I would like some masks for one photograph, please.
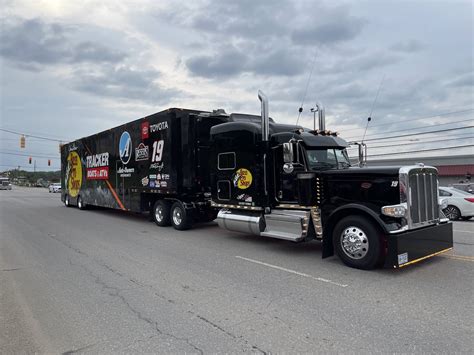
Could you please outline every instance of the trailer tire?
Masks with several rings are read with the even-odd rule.
[[[65,196],[64,203],[66,207],[70,207],[71,206],[70,201],[69,195],[66,194]]]
[[[168,226],[171,224],[170,211],[170,202],[165,200],[157,200],[154,205],[152,213],[152,217],[155,222],[158,226]]]
[[[192,212],[191,210],[187,210],[184,206],[180,201],[176,201],[171,208],[171,223],[173,227],[177,230],[186,230],[191,228],[193,219]]]
[[[359,269],[368,270],[372,269],[382,263],[382,244],[380,236],[380,232],[376,226],[367,218],[362,216],[347,216],[337,223],[334,229],[333,236],[333,243],[336,253],[343,262],[345,264],[350,267]]]
[[[80,210],[85,210],[87,208],[87,204],[83,201],[82,197],[79,195],[77,199],[77,205]]]

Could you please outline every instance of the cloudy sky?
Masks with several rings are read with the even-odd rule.
[[[68,141],[106,129],[170,107],[179,107],[206,110],[222,108],[229,112],[259,113],[258,88],[269,96],[271,116],[278,122],[295,123],[301,103],[304,109],[299,123],[311,128],[313,115],[309,110],[319,101],[326,107],[327,128],[339,131],[346,140],[361,140],[370,111],[373,118],[365,137],[372,155],[473,144],[474,129],[450,130],[440,134],[411,136],[378,141],[379,137],[402,136],[411,133],[474,126],[473,1],[402,1],[375,0],[367,1],[228,0],[216,1],[166,1],[140,0],[120,1],[0,0],[0,73],[1,79],[0,128]],[[27,149],[20,150],[18,136],[0,131],[0,170],[19,165],[27,168],[27,155],[36,155],[38,168],[46,167],[47,157],[58,158],[58,143],[27,137]],[[466,154],[474,152],[472,147],[417,154],[422,155]],[[59,169],[59,160],[53,159],[52,169]]]

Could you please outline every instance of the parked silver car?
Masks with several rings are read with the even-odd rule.
[[[459,220],[457,219],[468,220],[474,216],[474,195],[467,192],[456,188],[450,187],[439,187],[439,194],[440,198],[447,200],[447,207],[443,211],[447,218],[451,220]]]
[[[49,193],[52,193],[61,192],[61,184],[59,183],[54,183],[49,185]]]

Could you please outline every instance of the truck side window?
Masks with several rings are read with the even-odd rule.
[[[225,152],[227,153],[222,153],[218,154],[218,169],[221,170],[231,170],[235,169],[236,165],[236,159],[235,152]]]

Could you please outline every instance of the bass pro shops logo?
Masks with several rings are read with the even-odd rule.
[[[132,148],[132,142],[130,134],[126,131],[124,131],[121,136],[120,138],[119,145],[119,155],[121,160],[123,164],[127,164],[130,160],[132,153],[133,149]]]
[[[244,168],[240,168],[234,173],[233,180],[233,185],[239,189],[246,189],[250,187],[252,183],[252,175],[250,171]]]
[[[65,174],[65,184],[67,188],[68,194],[72,197],[76,197],[79,193],[82,183],[82,165],[80,157],[76,151],[69,152],[67,159],[67,166]]]

